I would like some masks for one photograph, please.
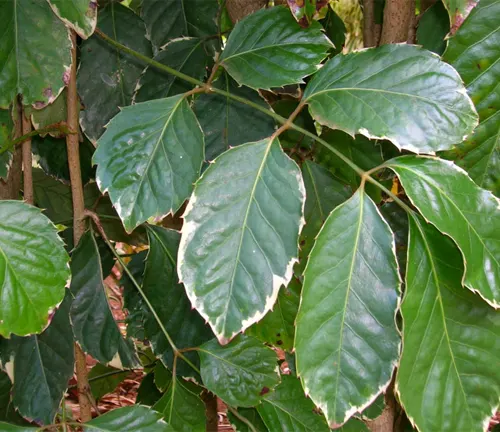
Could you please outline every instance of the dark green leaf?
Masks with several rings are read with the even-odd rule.
[[[499,24],[500,10],[500,3],[496,0],[481,0],[450,42],[444,58],[456,68],[467,86],[467,90],[473,101],[479,114],[480,122],[473,135],[452,151],[450,156],[455,159],[456,163],[468,171],[473,180],[482,187],[491,190],[495,195],[500,196],[500,94],[498,90],[498,83],[500,79],[500,28]]]
[[[171,41],[155,56],[154,60],[158,62],[199,80],[203,80],[206,74],[206,69],[211,60],[211,58],[207,52],[202,40],[197,38],[185,38]],[[171,96],[187,92],[194,87],[192,84],[187,83],[176,77],[160,70],[154,67],[147,67],[144,71],[139,80],[136,89],[134,101],[139,102]]]
[[[204,156],[204,141],[203,134],[195,116],[184,96],[180,95],[125,107],[107,126],[106,131],[99,141],[93,160],[97,166],[97,181],[101,190],[108,193],[126,229],[128,233],[150,217],[162,217],[169,213],[177,211],[189,196],[199,175]]]
[[[319,234],[310,256],[305,273],[300,309],[297,317],[295,346],[298,374],[301,378],[306,392],[325,415],[331,427],[338,427],[347,421],[352,415],[368,406],[389,383],[399,352],[399,336],[395,322],[400,283],[398,275],[393,234],[368,196],[361,190],[331,213]]]
[[[398,370],[396,390],[408,416],[421,432],[441,431],[445,432],[485,430],[491,416],[496,410],[500,396],[500,371],[497,366],[500,353],[500,316],[477,296],[462,287],[463,264],[460,252],[449,238],[442,235],[431,225],[415,215],[410,218],[410,235],[405,297],[402,305],[403,327],[403,352]]]
[[[380,207],[380,211],[388,223],[395,235],[396,245],[396,253],[398,260],[400,271],[403,274],[406,268],[408,236],[408,216],[405,210],[398,204],[393,201],[391,202],[386,202]]]
[[[262,403],[256,408],[270,431],[297,432],[328,432],[329,428],[324,417],[314,411],[315,407],[312,401],[306,397],[299,380],[295,377],[284,375],[282,381],[273,392],[268,393],[264,395]]]
[[[156,50],[158,50],[171,40],[176,38],[189,36],[203,38],[201,37],[213,36],[218,33],[216,22],[216,18],[219,10],[219,5],[217,0],[143,0],[142,4],[141,15],[146,25],[149,37]]]
[[[288,5],[298,23],[303,27],[308,27],[313,20],[313,18],[317,20],[324,17],[329,9],[328,1],[322,0],[287,0]]]
[[[465,91],[462,81],[456,71],[433,54],[416,46],[391,44],[346,55],[338,55],[326,63],[307,85],[303,100],[309,104],[312,116],[320,123],[335,129],[340,129],[352,135],[359,133],[370,138],[388,139],[399,148],[420,153],[448,149],[472,132],[477,123],[477,116],[472,103]]]
[[[158,389],[154,381],[154,372],[151,372],[144,376],[138,389],[137,394],[136,403],[145,405],[152,406],[161,398],[162,394]]]
[[[300,27],[287,8],[281,6],[261,10],[248,16],[237,23],[230,35],[224,50],[220,58],[224,67],[238,83],[257,89],[265,89],[303,82],[303,78],[316,72],[320,63],[326,56],[328,51],[332,46],[331,42],[321,32],[321,25],[316,22],[306,29]]]
[[[56,14],[63,22],[78,33],[78,35],[85,39],[89,37],[94,31],[97,20],[97,0],[49,0],[49,3]]]
[[[491,305],[498,307],[500,302],[500,211],[498,199],[489,192],[478,187],[463,170],[450,162],[432,158],[421,158],[413,156],[403,156],[388,162],[387,166],[396,172],[409,198],[425,218],[433,224],[442,232],[452,237],[463,253],[465,265],[464,285],[477,292]]]
[[[13,402],[14,406],[23,416],[40,424],[49,424],[53,423],[54,418],[73,372],[74,366],[74,345],[69,316],[69,310],[71,302],[71,295],[68,291],[62,304],[55,313],[49,326],[42,334],[21,338],[15,336],[16,344],[14,357]]]
[[[450,30],[450,23],[448,13],[441,0],[439,0],[433,5],[420,17],[416,34],[418,44],[422,45],[423,47],[440,55],[445,51],[447,43],[446,36]]]
[[[53,13],[46,0],[24,0],[22,3],[16,0],[6,0],[0,2],[0,15],[2,19],[2,41],[0,51],[0,108],[7,108],[14,100],[17,94],[21,94],[23,103],[41,108],[50,103],[58,96],[69,78],[69,69],[71,65],[71,41],[66,27]]]
[[[284,149],[293,149],[296,151],[310,149],[315,142],[313,138],[307,136],[300,132],[293,129],[284,130],[280,135],[280,143]],[[289,118],[297,108],[299,103],[297,100],[281,99],[272,104],[273,111],[285,118]],[[313,120],[307,110],[303,110],[295,117],[294,124],[316,134],[316,128]]]
[[[345,44],[347,30],[342,20],[334,11],[330,6],[326,17],[319,22],[322,24],[326,34],[333,43],[335,47],[333,51],[335,55],[336,54],[341,53]]]
[[[140,340],[145,340],[146,338],[144,332],[145,309],[144,300],[126,273],[124,272],[120,281],[120,282],[124,289],[123,293],[124,299],[124,307],[129,311],[126,319],[127,325],[127,336]],[[145,262],[148,251],[144,250],[134,255],[133,256],[127,267],[136,281],[142,285],[143,276],[145,267]]]
[[[57,229],[39,209],[19,201],[0,201],[0,285],[2,289],[2,299],[0,303],[0,335],[8,337],[11,333],[22,336],[40,332],[47,326],[50,315],[63,299],[65,294],[65,287],[70,278],[69,259],[61,239],[57,233]]]
[[[241,408],[237,410],[239,414],[247,419],[252,425],[256,430],[256,432],[268,432],[268,430],[262,419],[258,413],[256,408]],[[238,418],[230,411],[228,411],[227,416],[228,419],[235,432],[252,432],[248,425]]]
[[[291,351],[293,347],[293,343],[295,332],[295,320],[297,313],[300,299],[301,283],[294,277],[287,287],[281,288],[276,302],[272,311],[268,312],[263,319],[249,328],[246,333],[254,336],[266,343],[285,350]]]
[[[97,363],[90,371],[88,375],[92,393],[95,400],[98,400],[105,395],[114,391],[115,389],[130,373],[129,371],[124,371]]]
[[[215,339],[202,345],[198,351],[201,359],[201,374],[203,382],[207,389],[214,393],[228,404],[237,407],[251,407],[257,404],[265,393],[277,385],[280,378],[276,355],[274,351],[264,345],[258,340],[250,336],[240,335],[226,346],[221,346]]]
[[[370,431],[364,422],[356,418],[351,418],[350,420],[337,430],[337,431],[342,432],[370,432]]]
[[[178,349],[196,347],[209,340],[213,337],[210,328],[196,311],[192,308],[183,286],[179,283],[176,270],[177,260],[177,253],[180,240],[180,232],[155,226],[148,226],[149,242],[150,247],[146,263],[143,284],[143,289],[148,299],[154,307],[157,315]],[[145,310],[145,336],[151,343],[154,352],[171,369],[173,364],[173,351],[155,318],[149,310]],[[177,363],[177,373],[183,377],[191,376],[195,372],[180,358]],[[184,353],[193,363],[199,364],[198,355],[194,352]]]
[[[298,236],[303,224],[304,187],[300,171],[296,164],[284,154],[277,138],[264,140],[239,146],[226,151],[211,164],[197,184],[185,212],[181,243],[179,249],[179,276],[193,305],[210,324],[220,342],[226,343],[237,334],[262,318],[272,307],[276,300],[280,286],[287,285],[292,276],[293,266],[296,261]]]
[[[11,424],[0,422],[0,431],[5,432],[40,432],[44,429],[34,427],[20,426],[18,426]]]
[[[362,411],[361,416],[362,418],[371,420],[375,419],[381,415],[385,407],[385,395],[382,393],[371,403],[372,404]]]
[[[30,118],[34,129],[37,130],[57,125],[67,121],[67,92],[65,88],[55,100],[48,105],[41,109],[36,109],[30,106],[25,106],[23,107],[25,115]],[[49,135],[58,138],[64,138],[65,136],[63,132],[59,130],[55,130],[49,133]]]
[[[0,370],[0,421],[5,421],[9,423],[21,425],[28,424],[19,414],[15,409],[11,399],[12,385],[11,381],[7,373]],[[0,431],[3,431],[2,424],[0,423]]]
[[[119,111],[119,107],[130,105],[137,80],[144,68],[143,64],[135,58],[117,50],[95,35],[82,43],[80,51],[81,55],[77,81],[78,85],[78,91],[84,107],[80,114],[80,120],[83,131],[92,142],[96,141],[104,131],[104,127]],[[132,49],[146,56],[152,56],[150,43],[146,38],[146,30],[142,20],[126,7],[117,3],[112,3],[99,13],[98,28],[110,37]]]
[[[11,137],[12,139],[13,124],[11,116],[9,110],[0,110],[0,150],[10,145]],[[8,174],[12,161],[13,154],[12,151],[6,151],[0,155],[0,179],[7,180]]]
[[[87,432],[178,432],[163,421],[160,414],[147,407],[138,405],[134,405],[120,408],[110,411],[92,420],[84,425],[83,429]]]
[[[116,323],[109,307],[106,291],[103,281],[103,275],[98,247],[93,232],[89,230],[81,239],[76,249],[73,253],[71,265],[72,274],[71,289],[74,298],[71,308],[71,318],[76,339],[84,351],[103,364],[111,364],[119,368],[131,368],[139,366],[139,361],[135,353],[135,349],[132,341],[124,339]]]
[[[207,161],[211,161],[228,149],[242,144],[259,140],[271,135],[275,129],[275,122],[271,117],[245,104],[237,102],[230,98],[214,94],[203,94],[195,100],[194,109],[205,135],[205,157]],[[221,89],[248,100],[261,106],[269,109],[268,103],[255,91],[244,86],[240,86],[224,71],[213,85],[213,87]]]

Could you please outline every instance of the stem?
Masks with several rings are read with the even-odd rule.
[[[29,204],[33,205],[34,203],[33,180],[32,169],[32,156],[31,139],[26,139],[22,145],[23,181],[23,186],[24,200]],[[22,110],[22,130],[23,134],[30,134],[31,130],[31,123],[30,119],[26,117],[24,110]]]
[[[69,134],[66,138],[68,161],[73,208],[73,233],[74,245],[76,246],[85,231],[83,186],[81,176],[78,134]],[[78,344],[75,342],[75,361],[80,415],[82,422],[86,422],[92,419],[90,389],[87,373],[86,356]],[[79,106],[76,84],[76,67],[77,63],[76,52],[76,33],[71,30],[72,49],[71,47],[72,62],[67,94],[67,123],[69,128],[73,131],[78,131],[79,126],[78,117],[78,110]]]
[[[364,46],[367,48],[376,46],[376,43],[374,35],[375,19],[374,4],[374,0],[363,0],[363,34]]]
[[[243,416],[234,408],[228,405],[227,407],[230,412],[241,421],[247,425],[251,432],[257,432],[256,428],[254,426],[247,418]]]
[[[48,133],[57,131],[61,132],[66,135],[71,134],[77,133],[70,131],[68,127],[62,124],[53,125],[42,128],[37,130],[33,130],[20,136],[12,141],[6,146],[0,149],[0,155],[12,149],[19,144],[23,143],[30,138],[39,135],[44,135]]]

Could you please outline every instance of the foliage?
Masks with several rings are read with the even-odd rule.
[[[436,3],[420,17],[416,37],[421,46],[397,43],[353,52],[353,36],[326,0],[291,1],[254,12],[232,27],[225,22],[225,4],[216,0],[144,0],[140,2],[112,2],[44,0],[7,0],[0,4],[0,181],[8,179],[16,143],[21,142],[17,114],[21,108],[34,129],[32,147],[36,166],[23,168],[32,174],[36,207],[20,201],[0,200],[0,431],[54,430],[203,432],[206,428],[205,397],[213,393],[228,406],[230,423],[239,431],[367,431],[367,420],[379,416],[392,393],[413,426],[423,432],[484,431],[500,400],[500,201],[500,92],[500,0],[481,0],[454,35],[445,35],[468,10],[467,1],[451,0]],[[90,371],[91,390],[96,400],[114,389],[133,370],[145,371],[135,405],[116,409],[81,424],[65,418],[65,396],[75,363],[74,343],[99,363]],[[48,136],[45,128],[67,122],[70,109],[79,111],[81,131],[80,157],[72,169],[62,131]],[[74,246],[71,234],[75,183],[83,188],[85,233]],[[81,103],[70,99],[71,35],[79,45],[77,86]],[[117,320],[110,305],[116,300],[108,282],[121,272],[125,318]],[[75,165],[81,169],[81,179],[72,175]]]

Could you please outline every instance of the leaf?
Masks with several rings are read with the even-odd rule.
[[[317,20],[324,17],[329,9],[328,0],[287,0],[288,5],[293,15],[299,24],[303,27],[308,27],[313,20],[313,18]]]
[[[291,351],[293,347],[293,343],[295,332],[295,320],[297,313],[300,299],[301,283],[294,277],[288,286],[281,288],[275,305],[272,311],[268,312],[262,320],[252,326],[247,330],[246,334],[254,336],[264,342],[287,351]]]
[[[408,416],[421,432],[438,431],[485,430],[491,416],[498,406],[500,395],[500,374],[497,366],[500,353],[500,316],[477,296],[462,288],[461,277],[463,270],[462,257],[452,241],[444,236],[418,216],[410,217],[410,234],[406,288],[402,309],[403,323],[403,352],[397,375],[396,390]]]
[[[350,420],[337,430],[340,432],[370,432],[370,431],[364,422],[356,418],[351,418]]]
[[[96,35],[82,42],[80,50],[81,54],[77,80],[78,89],[84,108],[80,113],[80,124],[86,136],[94,143],[104,132],[104,127],[119,111],[119,107],[123,107],[131,104],[136,84],[144,68],[143,64],[135,58],[116,49]],[[146,38],[146,29],[141,19],[125,6],[113,2],[99,12],[98,27],[105,34],[124,45],[148,57],[152,57],[150,42]]]
[[[0,110],[0,149],[5,148],[10,145],[13,129],[13,124],[11,116],[9,110]],[[0,154],[0,179],[7,180],[9,171],[12,161],[13,155],[12,151],[6,151]]]
[[[272,389],[278,384],[280,379],[276,353],[253,337],[240,335],[229,344],[221,347],[215,339],[204,344],[198,350],[201,361],[201,375],[203,382],[207,389],[214,393],[227,404],[237,407],[251,407],[259,403],[263,394]]]
[[[287,285],[292,276],[293,266],[296,261],[298,236],[303,224],[304,187],[298,166],[285,155],[279,145],[278,139],[272,137],[264,140],[239,146],[226,151],[212,163],[197,183],[184,215],[184,222],[178,260],[178,273],[192,304],[209,323],[221,343],[227,343],[237,334],[259,320],[273,307],[281,285]]]
[[[340,17],[336,14],[334,10],[330,7],[325,18],[320,21],[324,29],[327,36],[333,43],[335,47],[333,50],[334,55],[341,53],[345,44],[346,40],[346,36],[347,30],[344,23]]]
[[[155,56],[154,60],[158,62],[199,80],[203,80],[206,74],[206,69],[211,60],[209,55],[206,50],[202,40],[197,38],[185,38],[171,41]],[[193,85],[185,82],[178,78],[156,68],[148,66],[144,71],[138,81],[134,97],[134,102],[141,102],[184,93],[192,89]]]
[[[176,231],[167,229],[157,226],[148,226],[148,232],[150,249],[147,257],[143,283],[143,290],[150,302],[154,307],[157,315],[178,349],[197,347],[213,337],[212,332],[198,313],[192,308],[183,286],[179,283],[176,270],[178,245],[180,241],[180,233]],[[170,369],[173,364],[173,351],[155,318],[149,310],[145,310],[145,333],[150,342],[154,352]],[[182,360],[178,358],[177,367],[177,373],[183,377],[193,376],[193,370]],[[195,365],[199,365],[199,358],[195,352],[184,353]]]
[[[452,238],[461,250],[465,261],[465,274],[462,282],[470,289],[477,292],[490,304],[495,307],[500,306],[500,217],[499,200],[489,192],[480,188],[468,177],[466,173],[451,162],[432,158],[420,158],[412,156],[403,156],[388,162],[387,166],[396,172],[407,195],[423,216],[439,230]]]
[[[315,142],[313,138],[307,136],[300,132],[290,128],[290,129],[283,131],[280,135],[280,143],[284,149],[294,149],[293,151],[298,151],[311,149]],[[272,104],[273,111],[285,118],[289,118],[298,107],[299,103],[297,100],[281,99]],[[295,116],[294,124],[315,134],[316,134],[316,127],[314,122],[307,110],[302,110]]]
[[[305,216],[306,224],[301,235],[301,249],[299,253],[300,261],[299,266],[301,273],[305,268],[308,257],[312,248],[317,235],[330,212],[336,207],[348,199],[352,193],[348,187],[336,180],[330,172],[312,161],[306,160],[302,166],[302,170],[306,191]]]
[[[178,96],[146,102],[124,108],[108,125],[106,131],[99,141],[93,160],[98,166],[96,178],[102,193],[108,193],[128,233],[150,217],[161,217],[177,211],[189,196],[198,177],[204,157],[203,152],[204,147],[203,134],[194,114],[183,94]]]
[[[205,157],[207,161],[211,161],[228,149],[246,143],[263,139],[271,135],[275,129],[275,122],[271,117],[247,105],[216,94],[203,94],[195,100],[194,110],[205,135]],[[232,94],[248,100],[265,108],[271,109],[265,100],[256,91],[243,86],[239,86],[224,70],[212,86],[224,90]]]
[[[457,21],[459,26],[465,17],[466,18],[471,8],[478,0],[443,0],[444,5],[448,11],[451,23],[456,25]]]
[[[219,5],[217,0],[168,0],[164,1],[156,0],[142,0],[141,16],[146,24],[147,30],[150,40],[157,51],[168,42],[173,39],[188,36],[201,38],[218,34],[216,20],[219,9]]]
[[[108,365],[110,364],[119,368],[134,368],[140,364],[132,341],[123,338],[111,312],[103,281],[103,275],[98,247],[92,231],[88,231],[84,234],[72,256],[71,268],[72,274],[71,291],[74,297],[71,309],[71,319],[75,337],[84,352],[89,354],[101,363]]]
[[[2,299],[0,303],[0,335],[9,337],[11,333],[22,336],[40,332],[47,326],[49,317],[57,306],[62,302],[70,276],[68,255],[54,225],[50,221],[40,210],[23,202],[5,200],[0,202],[0,285],[2,289]]]
[[[297,431],[310,432],[327,432],[330,430],[323,416],[314,411],[315,407],[312,401],[305,396],[299,380],[295,377],[283,375],[281,382],[274,391],[264,395],[262,404],[257,407],[258,411],[269,430],[274,431],[280,430],[284,432],[293,432]]]
[[[446,9],[441,1],[437,1],[423,13],[419,20],[416,34],[417,42],[425,48],[440,55],[445,51],[447,43],[446,36],[450,30],[450,23],[448,14]]]
[[[67,120],[67,92],[65,88],[55,100],[48,105],[41,109],[36,109],[30,106],[25,106],[23,107],[25,115],[30,117],[32,125],[35,130],[39,130],[51,126],[61,124]],[[65,134],[59,130],[55,130],[49,133],[49,135],[58,138],[65,138]]]
[[[331,42],[321,32],[321,24],[313,23],[306,29],[302,29],[285,7],[279,6],[258,11],[244,18],[236,24],[220,57],[221,64],[240,85],[244,85],[257,89],[268,89],[296,83],[303,83],[303,78],[316,72],[321,62],[326,56],[328,51],[332,46]]]
[[[84,39],[87,39],[94,31],[97,20],[97,0],[49,0],[49,4],[56,15],[67,25],[74,30],[78,35]]]
[[[147,407],[139,405],[133,405],[112,410],[92,420],[84,425],[83,430],[89,432],[134,432],[138,431],[145,432],[175,432],[173,428],[163,421],[160,414]]]
[[[497,86],[500,76],[500,29],[498,17],[500,16],[500,2],[493,0],[481,0],[458,31],[455,36],[450,39],[449,46],[444,55],[444,59],[457,69],[466,85],[468,93],[472,99],[479,114],[480,123],[473,135],[450,152],[457,164],[468,171],[471,177],[479,186],[491,190],[495,195],[500,196],[500,97]]]
[[[105,395],[114,391],[119,384],[130,374],[130,371],[124,371],[98,363],[89,371],[88,376],[91,388],[92,394],[95,400],[99,400]]]
[[[23,426],[19,426],[2,422],[0,422],[0,430],[3,432],[40,432],[44,429],[40,428]]]
[[[55,138],[48,136],[44,138],[38,136],[32,137],[32,150],[35,159],[46,174],[51,175],[58,179],[69,183],[70,179],[68,161],[66,139]],[[79,145],[80,163],[80,168],[82,176],[82,183],[87,184],[94,175],[91,161],[95,148],[87,139]]]
[[[387,201],[380,207],[380,211],[394,233],[395,237],[397,259],[401,275],[403,275],[406,270],[408,237],[408,214],[400,205],[393,201]]]
[[[364,419],[374,420],[382,414],[385,408],[385,396],[382,392],[375,400],[372,404],[362,411],[361,416]]]
[[[258,413],[256,408],[241,408],[237,410],[239,414],[247,419],[254,427],[257,432],[268,432],[268,430],[262,419]],[[227,417],[231,425],[236,432],[252,432],[248,425],[239,419],[230,411],[227,412]]]
[[[11,398],[12,385],[8,374],[0,370],[0,430],[4,432],[2,421],[23,425],[28,424],[19,414],[14,408]]]
[[[0,108],[6,109],[15,99],[17,94],[21,94],[23,104],[42,108],[53,101],[60,93],[69,77],[69,70],[71,66],[71,42],[68,31],[64,25],[53,13],[47,1],[43,0],[26,0],[21,3],[16,0],[8,0],[0,2],[0,15],[2,19],[2,43],[0,51]]]
[[[149,406],[152,406],[161,398],[162,394],[155,385],[154,380],[154,374],[155,373],[151,372],[144,376],[141,382],[137,391],[136,403]]]
[[[68,386],[68,381],[73,376],[74,362],[74,346],[69,315],[69,310],[71,302],[71,294],[67,292],[64,301],[55,313],[49,326],[42,334],[22,338],[14,337],[16,344],[14,357],[13,404],[23,417],[41,424],[52,424],[62,398]]]
[[[400,283],[395,255],[393,234],[373,203],[360,189],[352,198],[332,211],[319,234],[310,256],[305,272],[301,303],[297,317],[295,345],[297,373],[301,378],[306,393],[323,412],[332,428],[338,427],[347,421],[352,415],[368,406],[389,383],[399,352],[399,336],[395,322]]]
[[[186,382],[176,377],[172,377],[165,393],[159,401],[155,404],[153,408],[161,413],[176,432],[205,432],[205,406],[199,396],[199,393],[193,389],[192,383]]]
[[[333,129],[340,129],[353,136],[358,133],[370,138],[388,139],[399,148],[419,153],[448,149],[472,132],[477,123],[477,116],[472,103],[466,94],[461,80],[456,71],[433,54],[416,46],[399,44],[383,46],[345,55],[338,55],[328,61],[307,85],[303,99],[309,106],[313,119]]]

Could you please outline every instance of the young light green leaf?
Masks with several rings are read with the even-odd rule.
[[[7,108],[14,100],[17,94],[21,94],[23,104],[41,108],[53,101],[61,91],[69,78],[69,70],[71,66],[71,42],[68,31],[64,24],[55,16],[46,0],[25,0],[21,3],[17,0],[0,1],[0,12],[2,32],[2,45],[0,51],[0,108]]]
[[[199,396],[199,388],[191,383],[184,381],[177,377],[172,377],[163,397],[152,407],[162,414],[166,422],[177,432],[205,432],[206,428],[205,407]]]
[[[329,428],[323,416],[318,415],[315,411],[315,407],[312,401],[306,397],[299,380],[295,377],[284,375],[281,382],[274,391],[264,395],[262,403],[257,408],[258,412],[269,430],[270,431],[277,431],[292,432],[296,431],[305,432],[329,432]]]
[[[137,405],[133,405],[112,410],[90,421],[83,425],[83,430],[87,432],[178,432],[161,419],[161,414],[145,406]]]
[[[179,283],[176,269],[178,248],[180,240],[180,233],[176,231],[167,229],[157,226],[148,226],[148,233],[150,249],[147,257],[143,283],[144,292],[155,309],[156,313],[178,349],[196,347],[213,338],[213,334],[199,314],[192,308],[183,286]],[[173,368],[173,352],[171,347],[151,311],[144,309],[145,318],[144,329],[146,337],[150,342],[154,352],[169,368]],[[188,377],[195,373],[182,359],[178,359],[176,372],[181,376]],[[194,364],[199,364],[198,355],[194,352],[184,353]]]
[[[455,67],[466,84],[468,92],[474,103],[479,114],[480,123],[471,137],[450,152],[450,157],[454,159],[457,164],[467,170],[472,178],[479,186],[491,190],[495,195],[500,196],[500,93],[497,86],[500,79],[500,27],[499,23],[500,11],[500,0],[481,0],[454,36],[450,39],[449,46],[444,55],[444,59]]]
[[[397,375],[396,390],[410,420],[423,432],[441,431],[445,432],[486,430],[491,416],[496,411],[500,398],[500,372],[497,366],[500,353],[500,316],[477,296],[462,287],[461,278],[463,271],[462,257],[453,242],[415,214],[410,220],[410,234],[405,296],[402,306],[403,326],[403,352]]]
[[[127,231],[131,231],[150,217],[160,217],[178,210],[191,193],[194,183],[199,175],[204,157],[204,145],[203,134],[194,114],[183,95],[146,102],[123,108],[121,112],[108,124],[106,131],[100,139],[92,161],[98,165],[96,179],[103,194],[107,191]]]
[[[245,418],[251,423],[255,430],[255,432],[269,432],[268,428],[267,428],[259,414],[256,408],[241,408],[237,410],[240,415]],[[237,417],[230,411],[227,412],[227,417],[233,428],[235,432],[254,432],[249,428],[248,424],[245,423]]]
[[[206,69],[211,59],[205,48],[203,41],[198,38],[184,38],[174,40],[170,42],[155,56],[154,60],[158,62],[199,80],[203,80],[206,74]],[[175,95],[187,92],[194,86],[174,76],[161,71],[156,68],[148,66],[144,71],[137,84],[134,97],[134,102],[141,102]]]
[[[49,0],[49,4],[56,15],[67,25],[75,31],[78,35],[84,39],[87,39],[94,31],[97,20],[97,0]]]
[[[282,151],[277,138],[272,137],[264,140],[239,146],[226,151],[211,164],[197,183],[184,215],[181,243],[179,248],[178,271],[192,304],[210,324],[220,342],[227,343],[237,334],[262,318],[272,307],[276,300],[280,286],[288,284],[292,276],[293,266],[296,261],[298,237],[303,224],[304,187],[299,167]]]
[[[42,334],[22,338],[14,337],[15,346],[14,351],[13,404],[23,417],[30,419],[39,424],[52,424],[62,398],[67,388],[69,379],[72,377],[74,368],[74,344],[69,315],[69,310],[71,302],[71,295],[68,291],[62,304],[55,313],[49,326]]]
[[[221,346],[215,339],[206,343],[200,347],[198,351],[201,361],[201,376],[205,386],[228,404],[237,407],[251,407],[259,403],[263,394],[272,389],[279,383],[280,379],[276,353],[254,337],[240,335],[226,346]]]
[[[352,135],[359,133],[370,138],[389,139],[399,148],[419,153],[429,153],[450,148],[472,132],[477,123],[477,115],[458,74],[452,67],[440,60],[438,56],[417,46],[390,44],[345,55],[337,55],[331,60],[311,79],[304,93],[304,101],[309,105],[312,116],[320,123],[335,129],[340,129]]]
[[[139,361],[136,355],[132,340],[124,340],[110,310],[103,280],[103,275],[98,247],[93,232],[89,230],[81,239],[72,256],[71,268],[72,272],[71,291],[74,297],[71,307],[71,319],[73,326],[73,331],[76,339],[84,351],[89,354],[101,363],[108,364],[120,368],[131,368],[139,366]]]
[[[305,272],[301,303],[297,317],[295,345],[297,370],[306,391],[316,405],[322,409],[331,427],[338,427],[347,421],[352,415],[368,406],[389,383],[398,355],[400,342],[395,320],[400,284],[395,254],[393,233],[381,216],[376,206],[363,191],[359,190],[354,196],[331,213],[319,234],[310,256]]]
[[[56,228],[40,210],[23,202],[6,200],[0,202],[0,284],[2,291],[0,306],[0,335],[9,337],[11,333],[22,336],[41,332],[48,324],[49,316],[64,298],[66,285],[70,280],[69,258]]]
[[[240,85],[244,85],[257,89],[268,89],[296,83],[303,83],[303,78],[316,72],[321,62],[327,55],[328,50],[332,48],[332,44],[321,31],[321,25],[315,22],[305,29],[300,27],[287,8],[279,6],[261,10],[248,16],[237,23],[229,38],[220,58],[222,65]]]
[[[10,112],[9,110],[0,110],[0,150],[10,145],[12,134],[13,128],[13,124]],[[12,161],[13,155],[13,151],[6,151],[0,155],[0,179],[7,180],[9,171]]]
[[[203,94],[196,99],[193,107],[205,135],[205,157],[207,161],[211,161],[228,149],[242,144],[263,139],[271,135],[275,129],[275,122],[271,117],[247,105],[216,94]],[[220,77],[214,82],[213,87],[221,89],[248,100],[265,108],[270,109],[269,105],[256,91],[244,86],[239,86],[224,70]]]
[[[216,35],[218,32],[216,21],[219,8],[218,0],[169,0],[165,1],[151,0],[142,0],[141,15],[146,25],[148,36],[156,50],[158,50],[171,40],[176,38],[189,36],[201,38]]]
[[[84,108],[80,113],[80,123],[85,134],[94,144],[104,131],[104,127],[119,111],[119,107],[124,107],[131,103],[136,83],[145,67],[136,58],[117,50],[98,36],[94,35],[82,43],[80,49],[81,55],[77,81],[78,89]],[[152,56],[150,43],[146,38],[146,30],[144,24],[140,18],[128,8],[116,2],[111,2],[108,6],[99,12],[98,26],[100,30],[112,38],[132,49],[148,57]]]
[[[439,55],[443,53],[446,48],[447,43],[446,36],[450,30],[450,23],[448,13],[442,2],[443,1],[437,1],[422,14],[419,20],[416,35],[418,44],[431,51]]]
[[[264,318],[249,328],[246,332],[246,334],[254,336],[264,342],[287,351],[291,351],[293,347],[293,343],[295,332],[295,320],[299,306],[301,286],[299,279],[293,278],[287,287],[283,287],[279,292],[276,303],[272,311],[268,312]]]
[[[442,232],[450,236],[462,251],[465,263],[465,274],[462,282],[472,290],[477,292],[493,307],[500,307],[500,209],[499,200],[489,192],[478,187],[463,170],[450,162],[432,158],[421,158],[413,156],[403,156],[387,162],[387,166],[396,172],[407,195],[423,216]]]

